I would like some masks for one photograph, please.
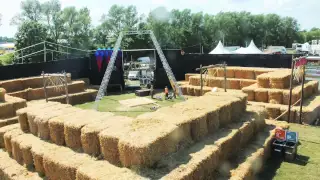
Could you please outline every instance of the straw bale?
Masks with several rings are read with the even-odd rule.
[[[268,90],[263,88],[258,88],[254,90],[255,94],[255,101],[260,102],[268,102]]]
[[[262,74],[268,73],[273,71],[273,70],[266,68],[254,68],[255,77],[256,77]]]
[[[6,90],[2,88],[0,88],[0,102],[4,102],[5,100],[5,98]]]
[[[8,121],[4,120],[1,119],[0,122],[0,128],[6,126],[7,125],[6,122]]]
[[[229,89],[240,89],[240,80],[238,79],[227,79],[226,84],[226,88]],[[225,80],[221,81],[221,83],[220,87],[224,88],[224,81]]]
[[[194,92],[195,92],[194,89],[195,86],[193,86],[189,85],[187,89],[187,94],[190,96],[194,96],[195,95]]]
[[[22,136],[16,136],[18,137],[14,137],[11,139],[12,151],[12,155],[13,157],[18,163],[23,165],[23,156],[22,151],[20,147],[20,143],[25,140],[20,137],[24,137]]]
[[[43,159],[43,163],[46,177],[50,179],[55,179],[72,180],[76,179],[76,172],[79,167],[84,164],[90,163],[93,161],[88,155],[82,154],[78,154],[67,148],[62,147],[56,149],[49,154],[45,153],[44,154]]]
[[[75,81],[70,84],[68,84],[68,93],[74,93],[81,92],[85,90],[85,82],[83,81]]]
[[[245,147],[249,141],[253,136],[254,132],[255,134],[254,129],[255,129],[254,127],[254,123],[251,122],[247,122],[243,124],[239,129],[241,135],[241,139],[238,145],[240,145],[240,147]]]
[[[215,77],[207,77],[207,86],[212,87],[221,87],[221,84],[224,79],[223,78]]]
[[[185,76],[185,81],[188,81],[189,83],[189,77],[194,76],[200,76],[200,74],[194,73],[186,73]]]
[[[65,108],[58,110],[48,114],[37,116],[39,117],[35,118],[35,122],[37,125],[38,133],[38,137],[40,137],[42,139],[46,140],[50,139],[49,125],[48,123],[49,119],[62,115],[72,115],[80,109],[77,108],[69,107],[65,107]]]
[[[27,106],[26,101],[26,100],[19,98],[13,97],[12,101],[13,103],[13,109],[15,117],[16,115],[16,111],[20,109],[25,108]],[[9,99],[8,97],[7,99]]]
[[[112,179],[117,179],[136,180],[144,180],[149,179],[138,175],[131,170],[126,168],[120,168],[112,165],[106,161],[93,161],[89,163],[81,165],[77,170],[76,179],[79,180],[93,180]]]
[[[203,146],[203,144],[197,144],[190,149],[195,150],[196,150],[196,152],[192,152],[188,151],[188,159],[186,163],[180,163],[179,161],[179,166],[175,168],[169,173],[160,179],[168,180],[189,179],[211,179],[210,176],[215,169],[219,166],[219,157],[220,151],[219,147],[212,144],[205,145],[204,147],[201,147],[201,150],[195,148],[199,148],[199,146]],[[170,162],[166,163],[171,163],[170,160],[166,160]],[[181,152],[184,153],[186,152]],[[170,164],[169,165],[170,168]]]
[[[283,102],[283,91],[278,89],[269,89],[268,92],[268,99],[269,103],[274,104],[282,104]]]
[[[313,81],[311,81],[307,82],[304,86],[304,98],[306,98],[310,97],[313,93],[314,92]]]
[[[15,92],[16,91],[20,91],[24,89],[22,83],[21,79],[13,79],[15,80],[10,80],[0,81],[0,87],[5,89],[7,93]]]
[[[189,85],[184,85],[180,86],[183,96],[184,95],[188,95],[188,89]]]
[[[289,86],[290,79],[291,73],[292,72],[288,71],[282,70],[284,71],[279,71],[278,73],[278,71],[270,73],[269,72],[270,80],[270,86],[271,88],[282,89],[288,88]]]
[[[120,116],[111,116],[110,118],[110,115],[100,119],[96,122],[91,124],[86,125],[81,131],[81,139],[82,147],[85,153],[96,156],[100,155],[101,152],[100,149],[104,152],[101,154],[105,155],[105,159],[109,160],[108,158],[108,149],[115,148],[114,150],[115,154],[111,154],[115,156],[116,156],[118,161],[117,161],[119,164],[119,154],[117,151],[117,145],[119,139],[115,140],[116,144],[109,144],[107,139],[105,135],[104,138],[103,138],[99,140],[99,136],[103,137],[99,135],[100,132],[107,131],[104,135],[109,134],[115,133],[119,134],[119,133],[124,131],[125,126],[132,122],[133,119],[128,117]],[[112,162],[113,164],[113,161],[109,161]],[[111,131],[113,132],[108,132]]]
[[[64,131],[66,146],[76,150],[81,148],[81,128],[88,124],[95,122],[99,117],[100,115],[100,113],[96,111],[88,111],[88,112],[81,117],[80,117],[76,119],[72,119],[68,121],[65,122],[64,127]],[[110,113],[109,115],[111,116],[112,114]]]
[[[298,91],[294,90],[292,90],[291,103],[291,105],[298,101],[300,98],[300,93]],[[289,104],[290,92],[289,90],[283,90],[283,104],[287,105]]]
[[[201,96],[201,87],[199,86],[195,86],[193,87],[194,89],[194,95],[197,96]]]
[[[116,165],[120,165],[122,163],[120,162],[119,143],[120,139],[127,136],[125,136],[131,129],[130,125],[132,120],[130,121],[121,121],[118,123],[114,124],[106,129],[100,132],[98,136],[99,136],[99,142],[101,149],[100,149],[104,159],[111,163]]]
[[[44,99],[45,97],[45,93],[43,88],[39,88],[35,89],[30,89],[26,92],[28,93],[27,96],[27,100],[29,101],[33,100]]]
[[[20,165],[14,160],[8,156],[8,154],[2,151],[0,151],[0,159],[1,163],[0,168],[0,175],[1,179],[6,179],[23,180],[27,179],[38,180],[44,179],[40,177],[39,176],[39,175],[35,173],[29,171],[28,172],[26,168]]]
[[[27,115],[28,119],[28,123],[30,130],[30,132],[36,136],[37,136],[38,132],[38,126],[36,122],[37,117],[39,117],[43,116],[47,114],[51,114],[53,111],[69,107],[71,107],[70,105],[58,104],[54,106],[50,106],[42,108],[42,109],[29,112],[28,113]],[[36,106],[35,109],[37,108]]]
[[[248,106],[247,109],[246,113],[247,117],[253,121],[255,129],[255,133],[259,132],[260,130],[264,128],[266,124],[265,120],[267,115],[266,116],[265,108],[263,107],[252,106]]]
[[[67,115],[51,118],[48,123],[49,125],[50,138],[55,144],[59,145],[63,145],[65,144],[64,127],[64,123],[72,119],[76,119],[80,117],[85,113],[86,113],[85,111],[81,111],[77,113],[76,113],[72,116]]]
[[[228,68],[227,66],[226,71],[226,77],[229,78],[233,78],[235,77],[235,73],[233,68]],[[214,68],[214,72],[215,70],[217,74],[215,75],[218,77],[224,77],[224,68]],[[211,75],[210,72],[209,75]]]
[[[43,77],[39,76],[35,77],[23,78],[22,80],[23,88],[25,89],[32,88],[36,88],[43,87]]]
[[[43,107],[55,105],[57,103],[47,102],[49,103],[44,103],[34,104],[28,105],[28,107],[27,108],[23,108],[16,111],[16,115],[17,113],[19,123],[22,130],[22,131],[27,132],[29,131],[29,126],[27,116],[27,112],[32,110],[32,108],[37,107],[41,108]]]
[[[240,147],[238,145],[241,140],[241,135],[240,131],[236,129],[231,129],[233,130],[227,130],[228,134],[225,136],[217,140],[215,143],[220,149],[219,161],[221,162],[229,157],[231,156],[229,155],[235,153],[238,151]]]
[[[9,125],[18,123],[18,117],[15,116],[15,117],[10,118],[6,119],[6,125]]]
[[[246,93],[247,95],[247,100],[250,101],[254,101],[255,99],[255,89],[257,88],[257,84],[253,84],[253,85],[242,88],[242,92]]]
[[[259,88],[269,88],[270,86],[270,84],[269,73],[265,73],[265,74],[258,75],[257,78],[256,77],[258,83],[257,84]]]
[[[11,131],[15,129],[19,129],[19,125],[18,124],[15,124],[6,126],[0,128],[0,148],[4,148],[5,147],[4,136],[5,133]]]
[[[277,118],[280,114],[280,107],[277,105],[271,104],[269,104],[265,106],[267,114],[267,116],[269,119],[273,119]]]
[[[13,103],[8,102],[6,103],[0,103],[0,118],[8,118],[14,116],[15,112],[13,110]]]
[[[4,140],[5,148],[10,155],[12,155],[12,149],[11,138],[15,137],[24,133],[19,129],[14,129],[10,131],[7,131],[4,135]]]
[[[258,82],[256,80],[248,79],[240,79],[240,89],[241,89],[245,87],[250,86]]]
[[[125,134],[120,140],[118,145],[119,149],[120,160],[123,166],[128,167],[137,165],[138,166],[151,166],[165,155],[176,151],[178,147],[177,146],[181,141],[184,137],[181,136],[181,128],[175,125],[169,123],[165,121],[152,119],[153,120],[141,120],[137,119],[132,123],[130,131]]]
[[[198,76],[192,76],[190,77],[189,78],[189,84],[195,86],[200,86],[200,77]]]
[[[287,121],[288,121],[288,112],[286,112],[288,109],[288,106],[281,106],[280,109],[280,114],[284,113],[285,111],[286,113],[280,118],[280,120]],[[295,119],[295,115],[296,113],[294,109],[292,107],[291,109],[290,118],[290,122]]]
[[[214,77],[218,77],[217,70],[217,68],[211,68],[209,69],[208,70],[208,75]]]
[[[61,148],[59,147],[54,145],[43,141],[38,141],[34,139],[35,141],[31,146],[31,152],[35,170],[41,175],[43,175],[45,174],[44,161],[44,156],[47,155],[51,156],[50,155],[56,152],[56,149]],[[71,158],[70,159],[73,157],[69,157],[68,156],[64,157],[67,159]]]
[[[313,94],[317,94],[319,91],[319,81],[312,81],[312,84]],[[1,101],[1,100],[0,99],[0,101]]]

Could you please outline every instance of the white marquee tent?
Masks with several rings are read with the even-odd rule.
[[[252,39],[248,47],[244,48],[241,47],[241,48],[233,52],[240,54],[263,54],[263,52],[257,48]]]
[[[229,50],[225,49],[222,43],[221,42],[220,40],[218,44],[209,54],[231,54],[231,52]]]

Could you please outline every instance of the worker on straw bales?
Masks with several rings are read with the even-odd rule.
[[[165,99],[168,99],[169,91],[167,86],[166,85],[164,91],[165,95]]]

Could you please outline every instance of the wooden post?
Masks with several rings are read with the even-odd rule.
[[[47,102],[48,102],[47,91],[46,86],[46,82],[45,75],[44,71],[42,71],[43,83],[44,89],[44,93],[46,101]]]
[[[226,88],[227,78],[226,68],[226,64],[224,61],[223,65],[224,69],[224,91],[227,92]]]
[[[66,95],[66,103],[69,104],[70,103],[69,98],[68,91],[67,78],[66,72],[64,72],[64,82],[63,80],[64,83]]]
[[[301,94],[300,100],[301,98],[300,105],[300,110],[299,115],[300,113],[299,122],[301,125],[302,123],[302,107],[303,103],[304,91],[305,75],[305,65],[303,65],[303,72],[302,83],[301,87],[302,85]]]
[[[200,66],[200,88],[201,86],[200,92],[200,96],[204,95],[203,94],[203,80],[202,73],[203,75],[202,70],[202,63]]]
[[[292,59],[291,69],[290,84],[289,100],[288,105],[288,121],[287,121],[289,124],[290,120],[291,109],[292,97],[292,88],[293,78],[293,74],[295,63],[294,59]]]

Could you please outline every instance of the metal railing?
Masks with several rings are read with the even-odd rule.
[[[67,60],[71,54],[73,57],[79,55],[83,57],[84,56],[89,56],[89,55],[94,53],[94,51],[75,48],[71,47],[46,41],[43,41],[43,42],[32,45],[12,52],[9,52],[2,55],[8,55],[13,54],[13,63],[11,64],[23,64],[28,63],[30,58],[37,56],[43,55],[43,62],[47,62],[47,58],[50,57],[50,53],[52,58],[48,61],[54,61],[54,56],[58,57],[62,55],[66,55]],[[33,49],[37,48],[37,50]],[[43,47],[38,47],[41,46]]]

